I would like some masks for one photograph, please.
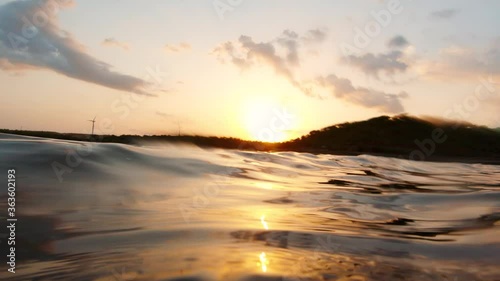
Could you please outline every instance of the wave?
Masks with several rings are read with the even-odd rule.
[[[500,166],[479,164],[418,162],[401,159],[365,155],[343,156],[288,152],[272,153],[202,148],[180,144],[130,145],[68,141],[0,134],[0,172],[16,168],[17,249],[18,270],[14,276],[6,271],[5,262],[0,268],[0,277],[8,277],[12,280],[494,280],[500,277],[497,266],[500,262]],[[7,187],[0,190],[0,208],[7,210]],[[6,243],[0,243],[3,253],[7,252]]]

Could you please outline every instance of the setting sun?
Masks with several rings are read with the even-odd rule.
[[[267,142],[281,142],[291,138],[289,131],[294,129],[295,125],[295,119],[293,115],[289,113],[286,107],[278,102],[268,98],[266,99],[256,99],[245,102],[243,111],[243,119],[247,133],[250,139]]]

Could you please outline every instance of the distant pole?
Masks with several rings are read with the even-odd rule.
[[[178,130],[178,136],[180,136],[181,130],[181,128],[179,120],[177,120]]]
[[[93,120],[87,120],[91,122],[92,122],[92,132],[91,134],[93,137],[94,133],[94,125],[96,121],[95,122],[96,117],[96,115]]]

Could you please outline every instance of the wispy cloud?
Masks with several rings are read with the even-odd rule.
[[[244,35],[240,36],[237,43],[229,41],[222,44],[215,48],[212,53],[216,55],[221,62],[225,62],[228,57],[233,64],[243,69],[246,69],[257,64],[262,64],[270,66],[274,69],[276,73],[286,78],[289,82],[307,95],[311,94],[309,90],[301,85],[301,83],[295,79],[292,68],[298,65],[300,60],[297,51],[298,45],[297,41],[298,35],[293,31],[285,30],[281,36],[277,38],[276,43],[270,42],[256,42],[250,37]],[[286,54],[284,55],[279,54],[275,44],[281,47]]]
[[[363,87],[355,87],[349,79],[344,78],[340,78],[333,74],[331,74],[325,77],[319,77],[317,81],[321,86],[327,89],[336,97],[347,101],[354,104],[369,108],[373,108],[383,112],[396,113],[400,113],[404,111],[404,108],[400,100],[409,96],[406,92],[401,92],[398,94],[391,94]]]
[[[190,44],[185,42],[180,42],[182,43],[174,44],[166,44],[164,48],[167,52],[176,53],[182,52],[184,51],[188,51],[192,48]]]
[[[380,79],[384,76],[387,78],[392,78],[397,74],[405,73],[409,67],[409,59],[408,54],[412,52],[413,49],[407,39],[400,34],[389,39],[386,44],[389,50],[384,53],[375,54],[370,52],[360,55],[355,54],[342,57],[340,60],[343,63],[345,63],[357,68],[369,76]]]
[[[14,1],[0,6],[0,68],[6,71],[11,71],[40,69],[51,70],[66,76],[114,89],[131,92],[138,94],[151,95],[146,89],[149,84],[145,80],[111,70],[112,66],[91,56],[82,45],[71,34],[60,27],[57,18],[57,9],[51,10],[43,6],[47,3],[41,1],[28,0],[24,1]],[[47,16],[47,21],[36,26],[26,26],[24,19],[34,19],[34,14]],[[53,2],[59,4],[59,9],[64,9],[75,2],[68,0]]]
[[[422,76],[433,79],[440,80],[476,80],[480,76],[489,76],[500,77],[500,37],[495,40],[486,48],[481,50],[455,45],[439,50],[439,59],[421,59],[415,67]]]
[[[431,13],[429,16],[432,19],[449,19],[455,16],[459,11],[460,10],[454,9],[441,9],[443,10],[438,10]]]
[[[308,96],[315,97],[322,97],[316,92],[327,91],[337,98],[342,99],[351,103],[369,108],[373,108],[385,112],[397,113],[405,111],[400,99],[407,97],[407,93],[391,94],[362,87],[355,87],[349,79],[338,77],[334,74],[319,77],[311,82],[306,83],[297,79],[295,73],[300,70],[301,56],[300,50],[302,37],[295,32],[286,29],[282,34],[272,41],[266,42],[255,42],[251,37],[243,35],[235,42],[229,41],[221,44],[214,49],[212,53],[223,63],[228,61],[243,70],[252,68],[257,65],[266,65],[272,67],[277,74],[285,78],[294,86]],[[366,69],[376,75],[382,69],[390,72],[394,72],[405,67],[397,65],[391,60],[397,60],[401,54],[398,53],[386,55],[388,57],[375,57],[374,67]]]
[[[312,29],[306,32],[306,33],[302,38],[303,41],[307,43],[320,43],[324,42],[327,37],[327,33],[326,30],[317,28],[319,29]]]
[[[298,35],[295,31],[285,30],[282,35],[277,39],[277,43],[286,49],[286,62],[291,65],[295,66],[299,65],[299,60],[298,47],[299,49]]]
[[[100,44],[104,46],[117,47],[121,48],[125,50],[129,50],[130,48],[130,47],[127,42],[122,42],[110,37],[103,40],[104,41]]]
[[[377,54],[368,53],[360,56],[352,55],[346,57],[341,60],[346,62],[353,66],[358,68],[368,75],[369,75],[379,79],[381,72],[388,76],[392,76],[397,73],[402,73],[406,71],[408,67],[407,63],[404,60],[403,52],[395,50],[387,53]]]

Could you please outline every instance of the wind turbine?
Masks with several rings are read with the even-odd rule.
[[[96,115],[93,120],[89,120],[87,121],[92,122],[92,137],[94,134],[94,125],[96,117]]]

